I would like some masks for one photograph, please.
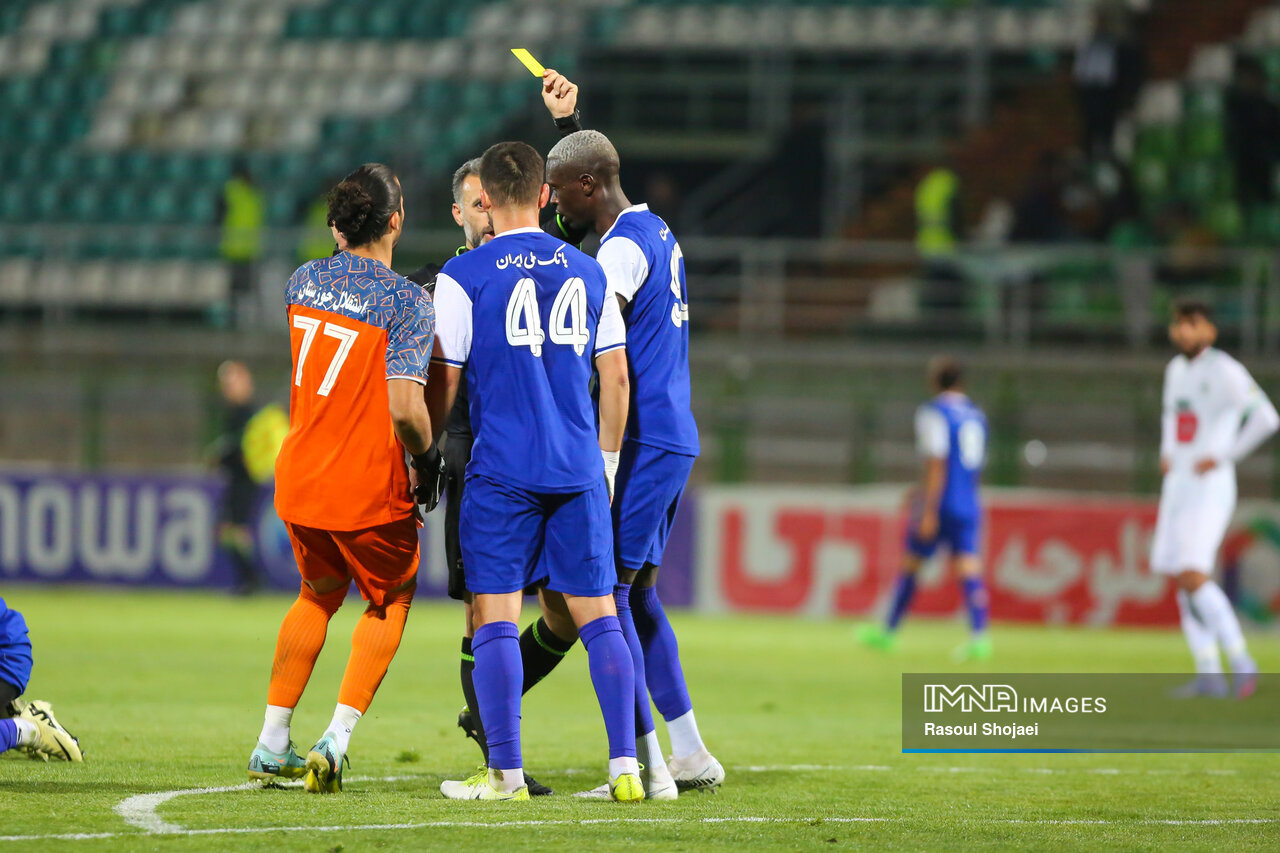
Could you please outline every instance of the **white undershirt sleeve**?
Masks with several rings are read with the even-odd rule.
[[[604,353],[625,346],[626,340],[625,324],[616,298],[610,292],[606,292],[596,333],[594,356],[598,356]]]
[[[922,406],[916,410],[915,425],[917,449],[920,455],[929,458],[946,458],[949,453],[949,431],[945,418],[935,409],[929,406]]]
[[[618,236],[606,240],[600,247],[597,253],[597,260],[605,271],[609,296],[621,296],[625,302],[631,302],[640,286],[646,281],[649,275],[649,267],[647,259],[638,244],[629,238]]]
[[[455,367],[464,367],[469,357],[472,339],[472,302],[458,282],[444,273],[437,276],[434,298],[436,321],[437,354],[431,360],[445,363]]]

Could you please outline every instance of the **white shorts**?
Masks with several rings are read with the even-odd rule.
[[[1218,551],[1233,516],[1236,502],[1236,488],[1235,473],[1233,467],[1223,467],[1200,477],[1188,472],[1173,472],[1164,478],[1150,559],[1150,567],[1154,573],[1174,575],[1189,569],[1211,575],[1216,565]]]

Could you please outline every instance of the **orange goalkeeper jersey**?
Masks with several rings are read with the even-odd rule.
[[[402,378],[425,383],[434,334],[434,311],[428,292],[376,261],[344,252],[309,262],[293,273],[286,294],[293,364],[289,429],[276,463],[276,510],[283,521],[334,531],[358,530],[392,522],[414,512],[404,449],[396,437],[389,413],[387,379]]]

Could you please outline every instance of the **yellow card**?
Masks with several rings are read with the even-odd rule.
[[[521,48],[512,48],[511,52],[534,76],[540,78],[543,76],[545,69],[530,53],[527,49]]]

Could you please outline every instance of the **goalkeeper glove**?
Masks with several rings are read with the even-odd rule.
[[[415,502],[420,505],[423,513],[428,513],[435,509],[439,502],[444,488],[446,477],[445,461],[437,445],[433,444],[426,452],[411,457],[417,481],[414,491]]]

